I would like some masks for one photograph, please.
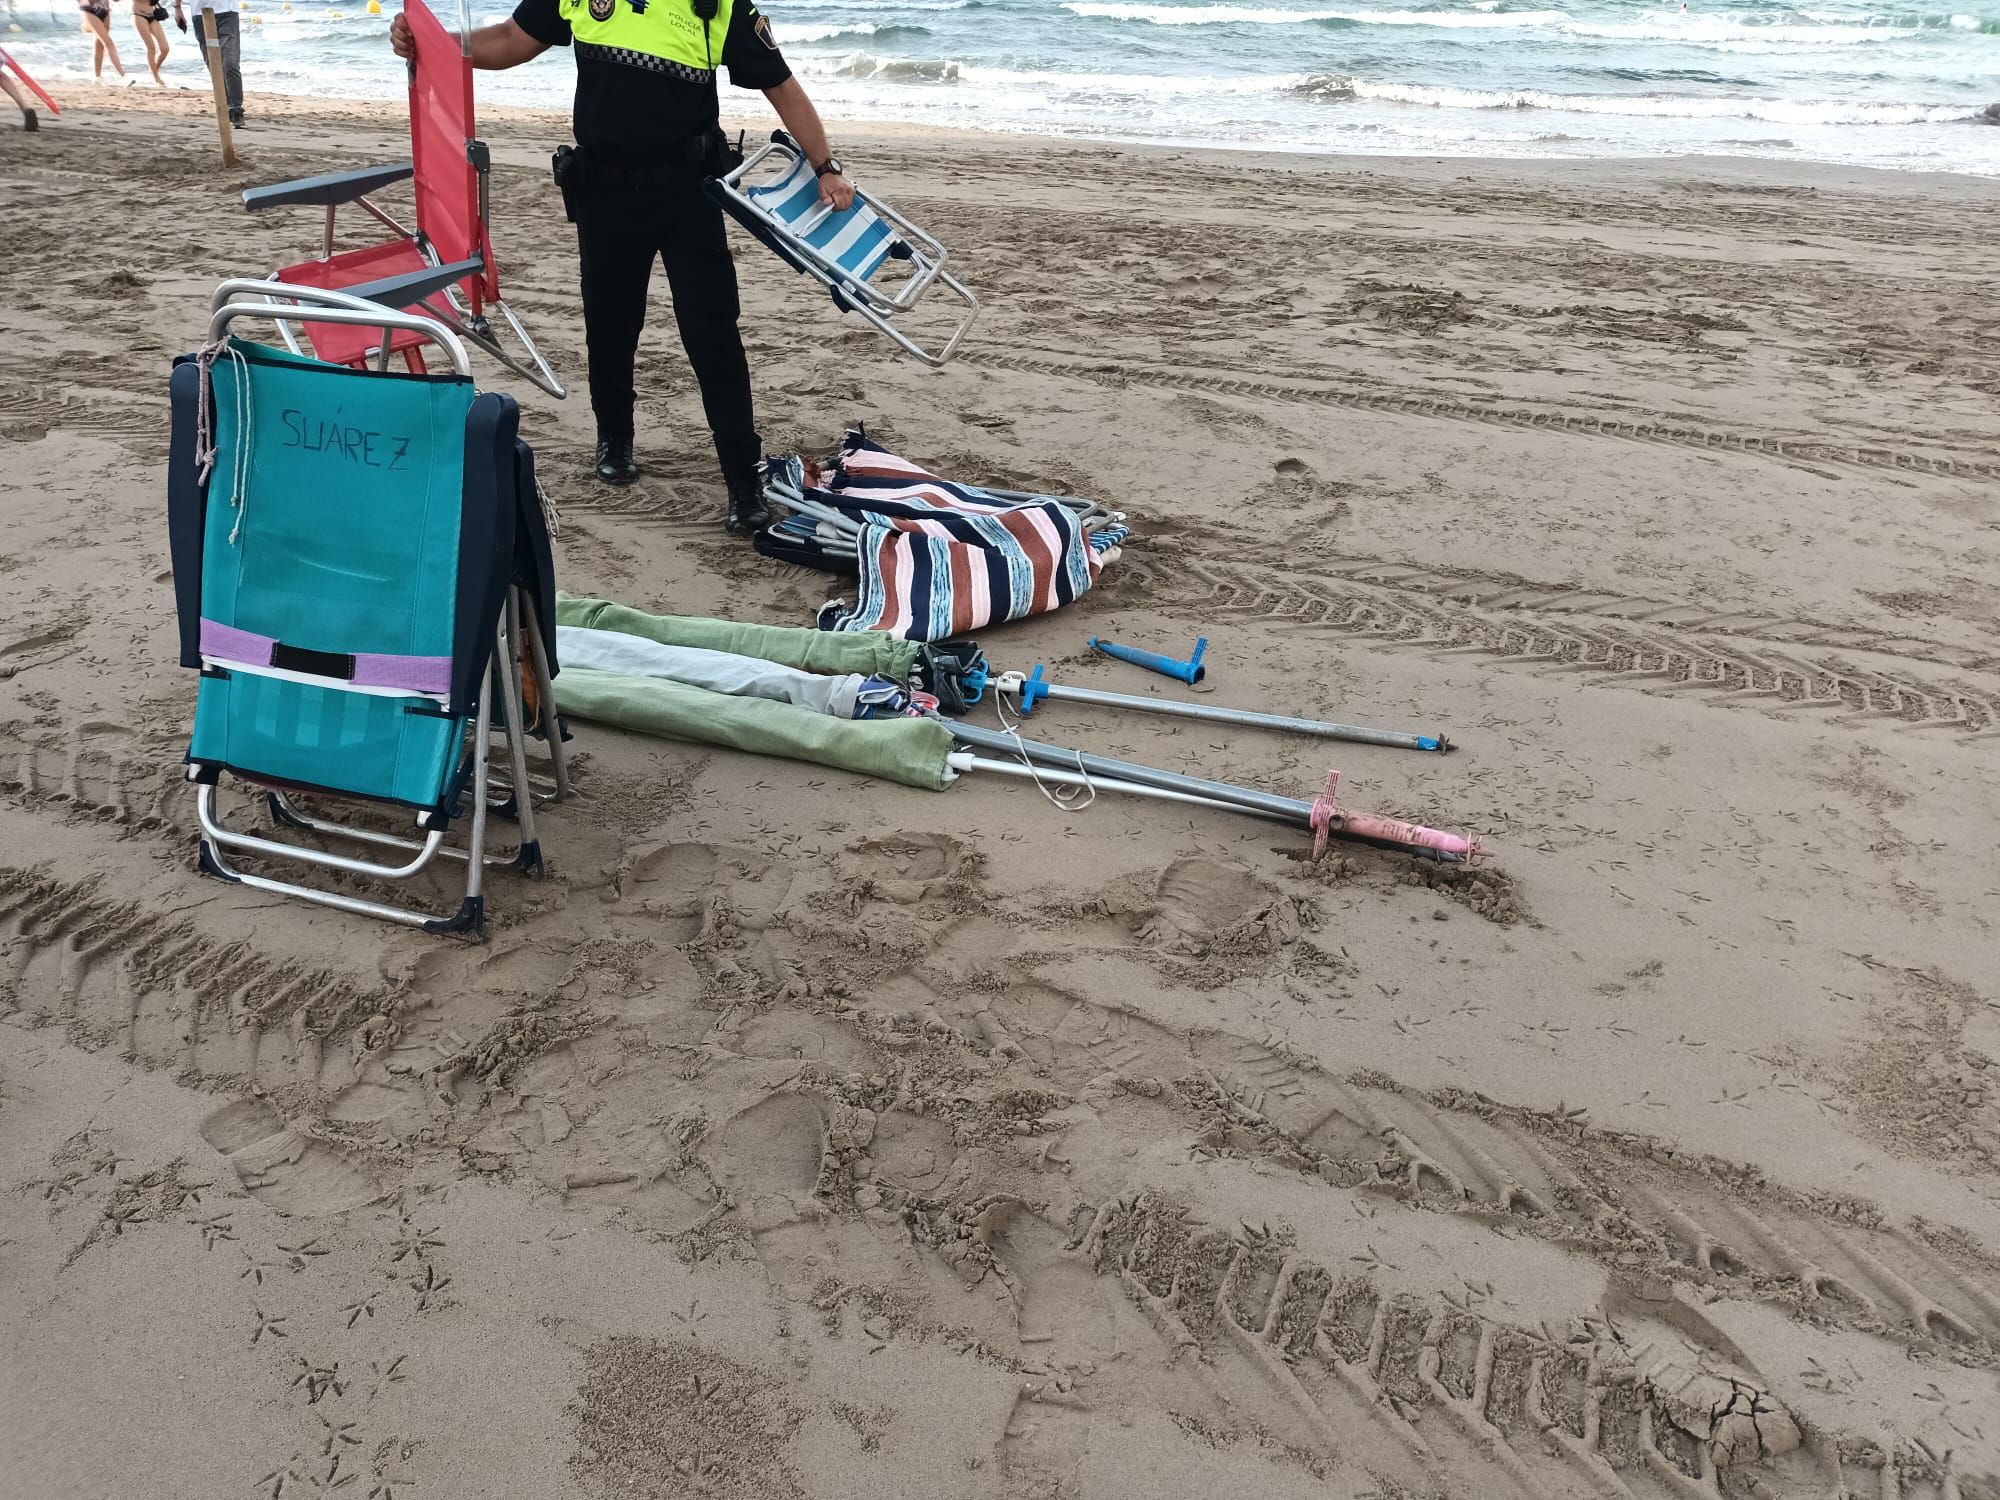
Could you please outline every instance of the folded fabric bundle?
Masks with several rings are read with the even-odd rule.
[[[898,709],[908,703],[908,692],[886,677],[856,673],[821,675],[759,658],[704,648],[672,645],[615,630],[558,625],[556,634],[565,658],[578,668],[675,681],[730,696],[763,698],[843,719],[862,719]]]
[[[592,636],[622,635],[626,640],[609,642],[604,660],[620,660],[625,670],[608,670],[565,655],[563,673],[553,686],[562,713],[651,734],[815,763],[940,791],[953,777],[946,759],[954,745],[950,731],[933,719],[897,715],[876,720],[847,719],[778,698],[723,692],[630,668],[644,663],[648,644],[761,661],[826,679],[879,677],[898,684],[909,682],[923,646],[878,635],[848,635],[690,617],[656,616],[605,600],[561,596],[556,607],[557,626]],[[564,652],[589,644],[580,638],[565,637]],[[810,685],[792,684],[792,689],[807,694]]]
[[[879,632],[903,639],[934,641],[1064,606],[1088,590],[1129,533],[1120,516],[1090,501],[987,490],[940,478],[853,431],[833,465],[823,468],[795,458],[774,461],[767,472],[766,496],[789,515],[758,546],[781,559],[855,570],[860,584],[857,602],[831,601],[820,610],[818,624],[830,632]]]

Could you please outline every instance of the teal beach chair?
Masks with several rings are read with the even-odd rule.
[[[201,868],[212,876],[434,931],[480,933],[484,921],[483,872],[488,863],[541,873],[522,673],[536,696],[556,797],[568,790],[560,724],[553,712],[553,567],[529,450],[517,439],[518,410],[510,396],[475,391],[463,343],[439,322],[320,289],[242,280],[220,288],[205,350],[175,363],[169,510],[183,664],[200,670],[187,773],[197,785]],[[231,326],[248,318],[280,323],[304,319],[420,336],[448,357],[451,374],[358,371],[234,337]],[[465,863],[464,895],[453,910],[436,914],[237,869],[231,855],[312,865],[333,875],[409,881],[441,856]],[[304,812],[297,795],[404,809],[419,838]],[[274,827],[268,834],[230,826],[218,808],[225,774],[262,789]],[[520,844],[510,858],[486,854],[489,812],[517,818]],[[354,842],[395,856],[361,858],[318,846]],[[470,822],[463,848],[445,842],[459,818]],[[494,736],[503,739],[503,767],[489,766]]]

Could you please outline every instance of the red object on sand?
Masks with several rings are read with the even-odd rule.
[[[363,290],[365,295],[444,324],[553,397],[565,395],[563,386],[503,297],[488,225],[490,154],[475,132],[473,73],[468,41],[449,30],[422,0],[404,0],[403,14],[413,37],[413,59],[408,69],[411,160],[254,188],[242,194],[248,210],[311,204],[327,211],[324,253],[311,260],[279,268],[275,281],[331,291]],[[324,362],[357,366],[400,354],[414,372],[423,373],[421,336],[409,330],[390,331],[383,349],[383,329],[305,320],[302,326],[315,356]],[[334,209],[354,203],[391,231],[395,237],[336,252]],[[368,195],[403,180],[413,182],[415,227],[405,227]],[[470,36],[470,0],[460,0],[460,20]]]
[[[485,269],[458,284],[475,318],[500,299],[497,270],[481,213],[479,174],[468,148],[476,138],[472,67],[460,41],[421,0],[406,0],[403,13],[414,35],[416,58],[409,66],[410,129],[417,225],[442,265],[481,258]],[[282,269],[280,280],[336,290],[386,277],[420,271],[428,264],[415,240],[401,238]],[[308,322],[303,326],[318,357],[333,363],[362,365],[382,335],[378,329]],[[422,369],[422,336],[411,333],[392,334],[389,352],[403,355],[413,368]],[[435,316],[420,303],[405,310]]]
[[[36,81],[4,48],[0,48],[0,63],[13,71],[36,97],[40,99],[54,115],[60,115],[60,109],[54,100]]]
[[[442,264],[482,258],[485,270],[460,284],[476,316],[501,298],[497,270],[483,215],[479,169],[474,160],[476,139],[473,67],[459,36],[446,28],[421,0],[407,0],[403,10],[416,41],[416,59],[410,66],[411,141],[418,223]],[[486,149],[480,144],[475,150],[482,160]]]

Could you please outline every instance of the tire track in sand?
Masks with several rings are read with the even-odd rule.
[[[126,747],[134,733],[118,725],[88,724],[73,727],[60,736],[39,734],[20,724],[0,725],[0,799],[33,811],[48,811],[100,820],[130,830],[150,832],[182,827],[189,821],[191,797],[177,756],[161,741],[150,755]]]
[[[1380,558],[1353,557],[1316,563],[1314,577],[1328,576],[1429,596],[1493,611],[1599,617],[1680,632],[1716,634],[1792,648],[1811,647],[1897,657],[1974,672],[2000,673],[2000,648],[1956,646],[1930,639],[1859,626],[1844,626],[1808,618],[1765,615],[1754,611],[1722,610],[1663,599],[1579,587],[1538,584],[1522,579],[1437,571]]]
[[[82,398],[52,391],[47,385],[0,381],[0,429],[9,426],[98,432],[124,438],[149,438],[164,445],[169,433],[169,414],[160,403],[126,402]]]
[[[1428,1297],[1387,1290],[1376,1277],[1351,1271],[1352,1257],[1316,1260],[1281,1233],[1206,1225],[1169,1200],[1141,1194],[1097,1206],[1065,1252],[1117,1284],[1173,1351],[1197,1355],[1196,1377],[1226,1421],[1250,1420],[1311,1450],[1357,1463],[1392,1483],[1453,1485],[1479,1475],[1477,1492],[1541,1500],[1562,1496],[1715,1500],[1752,1473],[1750,1494],[1818,1499],[1865,1475],[1872,1494],[1954,1500],[1996,1480],[1889,1433],[1880,1441],[1821,1430],[1799,1421],[1769,1386],[1730,1359],[1732,1344],[1687,1303],[1614,1292],[1597,1313],[1574,1318],[1565,1330],[1511,1324],[1481,1312],[1479,1285]],[[1003,1442],[1003,1461],[1022,1479],[1049,1473],[1052,1448],[1072,1470],[1092,1440],[1089,1425],[1061,1418],[1090,1408],[1078,1398],[1050,1424],[1038,1391],[1018,1405]]]
[[[1842,1434],[1801,1422],[1699,1310],[1704,1303],[1779,1304],[1808,1325],[1867,1332],[1970,1373],[1993,1364],[2000,1335],[2000,1278],[1992,1262],[1936,1233],[1893,1225],[1868,1205],[1791,1193],[1746,1167],[1685,1154],[1647,1136],[1592,1130],[1575,1113],[1525,1110],[1470,1096],[1429,1098],[1376,1074],[1344,1079],[1283,1048],[1205,1031],[1189,1033],[1026,979],[1000,993],[934,983],[899,1010],[871,1003],[844,1016],[854,1035],[832,1070],[808,1074],[721,1124],[702,1153],[716,1182],[755,1182],[747,1156],[796,1160],[787,1211],[763,1200],[742,1225],[779,1285],[852,1284],[873,1270],[865,1223],[927,1247],[966,1281],[989,1276],[1004,1288],[1022,1344],[1078,1379],[1028,1382],[1000,1441],[1003,1469],[1030,1489],[1072,1473],[1094,1439],[1120,1427],[1115,1408],[1170,1404],[1413,1487],[1482,1478],[1482,1494],[1716,1498],[1726,1469],[1757,1462],[1757,1494],[1818,1499],[1865,1475],[1874,1494],[1950,1500],[1995,1479],[1894,1433]],[[1213,1228],[1224,1217],[1131,1182],[1125,1161],[1091,1154],[1098,1128],[1073,1116],[1083,1104],[1104,1124],[1132,1115],[1110,1138],[1185,1131],[1210,1160],[1255,1159],[1292,1170],[1305,1182],[1595,1258],[1609,1274],[1611,1294],[1561,1329],[1519,1326],[1481,1310],[1491,1288],[1433,1270],[1435,1290],[1389,1287],[1357,1245],[1299,1246],[1285,1229]],[[1113,1280],[1161,1341],[1149,1357],[1077,1288],[1078,1271]],[[1004,1113],[980,1119],[964,1082],[978,1056],[1002,1067],[977,1093]],[[1433,1243],[1433,1234],[1377,1217],[1367,1232]],[[992,1142],[1012,1135],[1029,1165],[997,1169]],[[922,1072],[956,1081],[948,1097],[926,1097]]]
[[[193,921],[98,896],[93,882],[69,883],[33,871],[0,867],[0,1010],[36,1024],[60,1024],[73,1042],[94,1050],[109,1048],[146,1066],[171,1070],[181,1082],[224,1082],[274,1087],[319,1081],[324,1038],[352,1027],[387,1003],[385,988],[368,988],[351,977],[260,956],[252,947],[205,935]]]
[[[1709,634],[1703,627],[1651,622],[1644,607],[1627,616],[1604,594],[1587,595],[1595,607],[1578,616],[1549,606],[1520,613],[1519,590],[1503,590],[1482,609],[1431,591],[1217,563],[1160,567],[1134,562],[1131,572],[1149,596],[1202,618],[1231,617],[1269,623],[1278,629],[1354,636],[1440,656],[1471,653],[1514,665],[1581,673],[1592,683],[1694,695],[1719,707],[1752,706],[1765,711],[1830,710],[1843,727],[1883,722],[1904,728],[1982,734],[2000,727],[2000,688],[1922,677],[1905,668],[1874,668],[1813,649],[1814,628],[1803,629],[1802,651],[1786,621],[1769,626],[1770,642],[1737,634]],[[1970,653],[1969,671],[1995,666],[1986,654]]]
[[[1640,421],[1502,406],[1424,395],[1391,395],[1279,382],[1253,376],[1004,354],[984,349],[967,354],[967,361],[978,366],[1074,380],[1116,389],[1133,385],[1346,410],[1424,417],[1587,438],[1597,437],[1714,453],[1739,454],[1803,468],[1828,465],[1963,480],[2000,479],[2000,463],[1985,455],[1946,455],[1879,446],[1848,445],[1813,438],[1782,438],[1660,420]]]

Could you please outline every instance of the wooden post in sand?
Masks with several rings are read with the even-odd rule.
[[[233,130],[229,119],[216,13],[211,7],[204,7],[197,11],[204,51],[211,78],[224,166],[237,166],[238,160],[233,145]]]

